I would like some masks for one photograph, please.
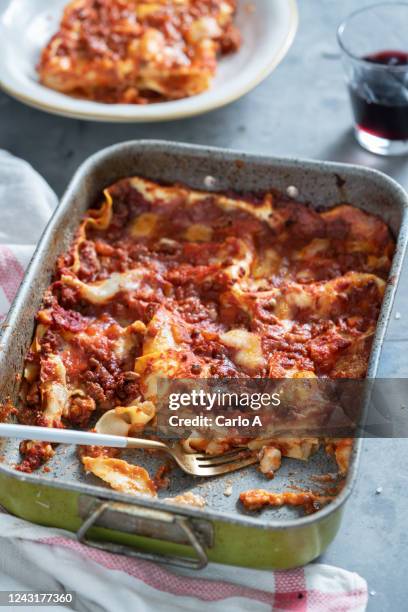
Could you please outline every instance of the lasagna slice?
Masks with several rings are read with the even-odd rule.
[[[238,50],[241,35],[233,24],[237,0],[73,0],[65,8],[58,32],[51,39],[43,50],[38,66],[40,82],[48,87],[69,95],[107,103],[130,103],[139,104],[183,98],[198,94],[209,88],[217,67],[217,56]]]

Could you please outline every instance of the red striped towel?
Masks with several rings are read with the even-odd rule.
[[[162,565],[106,552],[79,544],[68,532],[33,525],[4,513],[0,518],[0,590],[10,588],[4,577],[3,572],[13,579],[13,589],[43,589],[61,591],[61,583],[65,590],[76,592],[75,612],[94,610],[112,612],[127,612],[131,610],[154,612],[206,611],[217,612],[270,612],[364,612],[367,602],[367,584],[358,574],[323,564],[313,564],[291,571],[262,571],[212,564],[199,572],[169,568]]]
[[[61,586],[77,593],[75,611],[94,610],[112,612],[126,612],[131,609],[160,612],[187,611],[236,612],[247,610],[254,612],[266,610],[301,612],[363,612],[367,604],[367,585],[364,579],[352,572],[321,564],[313,564],[301,569],[278,572],[243,569],[211,564],[199,573],[183,570],[168,569],[161,565],[105,552],[79,544],[70,533],[33,525],[4,513],[0,517],[0,589],[61,590]],[[27,164],[0,151],[0,196],[2,203],[0,210],[0,319],[4,318],[21,281],[26,266],[34,248],[31,240],[37,237],[57,200],[47,185]]]
[[[16,294],[24,273],[24,267],[27,257],[27,253],[21,253],[21,248],[17,247],[16,254],[11,247],[6,245],[0,245],[0,321],[4,319],[6,315],[10,305]],[[32,249],[29,249],[28,254],[31,255]]]

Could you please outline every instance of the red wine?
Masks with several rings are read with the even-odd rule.
[[[374,54],[366,56],[362,59],[371,63],[384,65],[387,66],[408,66],[408,52],[396,51],[381,51]]]
[[[349,86],[352,106],[357,124],[359,128],[376,136],[390,140],[408,140],[408,52],[394,51],[382,51],[362,58],[373,66],[361,66],[354,80]],[[375,64],[380,66],[401,67],[406,66],[406,70],[375,70]]]

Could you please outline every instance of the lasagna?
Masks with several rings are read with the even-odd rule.
[[[87,211],[68,251],[58,259],[54,275],[37,316],[35,336],[26,359],[19,421],[49,427],[93,429],[103,422],[103,431],[118,435],[142,437],[157,418],[158,379],[259,378],[277,379],[316,378],[365,378],[371,344],[394,251],[394,243],[388,227],[378,218],[346,203],[320,211],[273,190],[257,194],[219,193],[197,190],[179,184],[163,185],[138,176],[121,180],[106,189],[98,206]],[[201,451],[217,455],[243,443],[258,454],[260,470],[271,479],[285,456],[305,461],[321,447],[336,459],[340,476],[346,475],[352,440],[294,436],[279,440],[265,434],[252,439],[189,437],[182,442],[187,453]],[[88,446],[79,452],[84,468],[120,492],[156,495],[155,478],[143,468],[124,461],[115,450]],[[240,498],[245,507],[254,509],[266,505],[324,503],[310,492],[282,494],[278,499],[266,490],[242,491]],[[21,444],[22,461],[18,469],[29,472],[39,467],[55,453],[52,444],[27,441]]]
[[[218,57],[236,51],[240,45],[240,34],[233,22],[236,10],[236,0],[73,0],[65,8],[58,32],[51,39],[42,52],[38,66],[40,82],[50,88],[72,96],[108,103],[142,104],[183,98],[199,94],[209,88],[216,73]]]

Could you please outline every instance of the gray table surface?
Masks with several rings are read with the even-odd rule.
[[[125,140],[143,138],[161,138],[203,144],[217,145],[253,152],[360,163],[387,172],[408,188],[408,157],[384,159],[364,152],[354,141],[351,129],[351,117],[336,45],[335,30],[339,21],[352,11],[373,2],[369,0],[300,0],[300,26],[294,45],[278,69],[259,87],[242,99],[227,107],[198,118],[158,124],[102,124],[59,118],[28,108],[0,92],[0,146],[29,161],[61,195],[76,167],[88,156],[103,147]],[[359,573],[367,579],[370,591],[369,610],[381,612],[398,612],[408,610],[407,563],[408,537],[406,527],[408,512],[408,440],[371,440],[365,442],[359,480],[347,508],[340,534],[321,560]],[[408,266],[404,267],[394,311],[402,314],[398,320],[394,316],[388,332],[381,364],[381,373],[385,376],[408,376],[408,275]],[[381,486],[383,490],[379,496],[374,491]]]

